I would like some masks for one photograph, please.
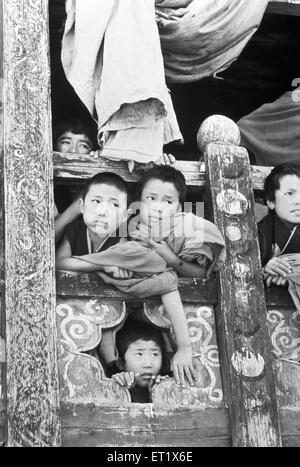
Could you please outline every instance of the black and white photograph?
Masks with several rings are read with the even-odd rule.
[[[300,0],[0,0],[0,447],[100,447],[99,460],[103,465],[126,464],[189,464],[200,460],[200,448],[237,447],[300,447]]]

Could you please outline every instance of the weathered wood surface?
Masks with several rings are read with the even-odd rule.
[[[216,332],[214,310],[213,306],[203,306],[199,303],[197,304],[184,303],[184,307],[191,341],[193,350],[193,359],[197,377],[197,381],[193,387],[182,388],[176,384],[173,378],[154,386],[152,398],[154,408],[161,407],[168,408],[189,407],[193,410],[200,407],[205,410],[209,408],[218,407],[223,407],[223,395]],[[171,324],[163,307],[152,303],[145,303],[144,308],[146,317],[154,324],[161,328],[170,328],[174,340]]]
[[[270,1],[266,11],[266,13],[276,14],[287,15],[296,16],[300,16],[300,1],[298,0],[272,0],[274,1]]]
[[[130,300],[137,301],[137,298],[131,298],[127,295],[110,286],[102,281],[97,274],[87,274],[63,271],[57,271],[56,278],[57,294],[61,296],[86,297],[95,297],[105,299],[109,298],[130,301]],[[216,281],[214,277],[207,281],[197,278],[179,278],[179,290],[183,301],[187,301],[191,303],[197,303],[201,302],[203,305],[208,304],[215,305],[218,301]]]
[[[4,297],[4,188],[3,171],[4,167],[3,152],[3,0],[0,0],[0,447],[5,437],[4,430],[5,402],[4,390],[5,386],[4,382],[5,376],[5,317],[4,312],[5,308]]]
[[[127,164],[123,161],[115,162],[87,155],[78,155],[53,152],[54,177],[57,182],[73,182],[75,181],[82,182],[99,172],[108,171],[116,172],[120,175],[128,182],[136,182],[142,173],[150,167],[150,164],[146,165],[142,164],[137,164],[132,174],[128,172]],[[205,163],[197,161],[183,161],[177,160],[174,166],[184,174],[188,186],[198,186],[204,188],[206,184]],[[262,191],[265,177],[269,174],[271,167],[252,166],[252,173],[251,177],[253,189],[257,191]]]
[[[275,381],[272,365],[273,360],[266,321],[266,311],[257,237],[257,230],[254,218],[254,198],[251,185],[249,160],[246,150],[237,146],[213,143],[208,145],[205,150],[214,215],[214,221],[221,231],[226,241],[228,256],[225,264],[220,273],[219,303],[217,307],[217,331],[219,335],[219,350],[222,370],[223,388],[229,407],[233,446],[281,446],[281,440],[275,386]]]
[[[6,317],[7,373],[7,417],[9,446],[56,446],[60,444],[59,398],[56,344],[55,306],[54,242],[51,137],[49,48],[48,27],[48,1],[5,0],[4,5],[4,167],[5,193],[5,283]]]
[[[268,307],[267,316],[267,322],[272,348],[272,354],[278,359],[286,359],[295,362],[300,362],[300,321],[299,312],[293,307],[282,308],[277,306],[276,308],[272,307]],[[300,389],[300,372],[299,374],[298,386]]]
[[[203,410],[197,409],[191,410],[183,408],[169,410],[162,408],[154,411],[152,404],[133,404],[128,407],[95,407],[91,405],[66,404],[62,403],[62,434],[63,446],[132,446],[136,447],[153,446],[185,447],[202,446],[230,446],[231,444],[228,416],[225,409],[211,409]]]

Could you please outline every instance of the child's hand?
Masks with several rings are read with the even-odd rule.
[[[158,376],[153,376],[150,381],[149,386],[149,390],[151,390],[155,384],[158,384],[169,379],[169,376],[167,375],[161,376],[163,375],[156,375]]]
[[[176,161],[176,159],[172,154],[168,154],[164,153],[163,154],[161,158],[161,161],[160,161],[162,165],[174,165]]]
[[[100,150],[98,149],[96,150],[94,150],[90,151],[89,155],[95,159],[99,159],[100,157]]]
[[[171,362],[171,369],[173,372],[176,383],[181,385],[184,389],[186,386],[186,379],[192,387],[197,379],[195,370],[193,366],[192,353],[192,347],[186,348],[178,349],[173,358]]]
[[[111,378],[115,381],[121,386],[125,386],[127,389],[131,389],[135,384],[135,374],[132,372],[123,372],[121,373],[113,374]]]
[[[281,276],[285,277],[287,273],[288,274],[292,272],[292,269],[287,259],[285,258],[278,257],[274,257],[269,260],[269,261],[264,268],[264,272],[268,275],[277,276]]]
[[[133,276],[133,272],[116,266],[105,266],[102,270],[108,274],[112,274],[113,277],[117,279],[129,279]]]
[[[287,279],[284,279],[286,278],[279,276],[275,276],[269,275],[264,278],[267,287],[270,287],[271,284],[274,284],[278,286],[285,286],[287,283]]]

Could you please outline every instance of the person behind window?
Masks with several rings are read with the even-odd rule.
[[[93,155],[97,147],[97,143],[96,130],[91,123],[75,119],[68,119],[61,122],[54,127],[53,136],[53,144],[54,150],[58,152],[79,155]],[[78,195],[73,201],[70,189],[62,185],[56,185],[54,188],[55,212],[55,239],[57,244],[62,238],[64,233],[64,229],[66,225],[74,220],[81,214],[78,202]]]
[[[128,213],[127,207],[128,203],[128,188],[126,183],[119,175],[108,172],[104,172],[96,175],[87,182],[80,194],[80,198],[78,202],[79,209],[83,216],[66,225],[64,237],[56,252],[56,265],[58,269],[61,268],[84,271],[85,262],[80,262],[81,269],[75,263],[74,268],[70,260],[72,256],[79,256],[91,253],[102,251],[120,242],[119,228],[123,222],[126,222]],[[113,274],[114,277],[123,278],[131,277],[132,273],[123,269],[113,266],[106,266],[102,268],[105,272]],[[86,270],[91,270],[86,267]]]
[[[100,173],[90,180],[82,192],[79,202],[83,218],[74,221],[65,227],[65,235],[56,253],[56,268],[60,270],[67,270],[85,272],[102,270],[109,277],[123,281],[132,279],[133,271],[128,270],[126,261],[122,267],[116,265],[111,262],[112,246],[120,242],[118,230],[121,225],[127,218],[128,213],[127,206],[127,186],[124,180],[116,174],[106,173]],[[174,329],[177,345],[177,351],[173,359],[174,374],[177,382],[185,386],[184,375],[191,385],[195,379],[195,372],[192,361],[192,349],[183,307],[177,287],[176,274],[166,272],[167,279],[155,275],[154,280],[162,290],[161,296]],[[107,249],[110,245],[106,264],[102,266],[98,264],[92,266],[87,262],[80,259],[89,253],[93,255]],[[121,251],[125,245],[123,237]],[[173,280],[168,280],[170,274]]]
[[[264,187],[265,197],[269,210],[269,214],[262,220],[258,224],[258,234],[262,265],[264,278],[268,287],[272,283],[282,286],[286,285],[287,281],[286,276],[292,272],[292,268],[287,258],[281,255],[285,254],[300,253],[300,167],[289,163],[284,163],[275,167],[268,176],[265,181]]]
[[[151,391],[154,384],[164,380],[168,375],[162,376],[161,373],[165,372],[166,360],[164,341],[158,329],[148,323],[140,321],[135,321],[128,319],[120,331],[117,332],[116,339],[116,344],[119,355],[119,366],[122,371],[113,375],[112,378],[119,384],[127,388],[130,392],[132,402],[143,403],[151,402]]]
[[[186,190],[185,180],[182,173],[172,167],[162,166],[149,170],[141,179],[137,186],[140,213],[130,221],[128,230],[131,240],[120,245],[113,246],[105,251],[73,258],[61,258],[57,264],[57,268],[82,271],[96,271],[104,281],[115,286],[121,291],[142,299],[155,295],[160,295],[173,328],[177,346],[177,350],[172,360],[171,364],[176,382],[184,387],[187,382],[193,386],[196,376],[192,356],[192,348],[185,313],[179,293],[176,272],[189,277],[206,277],[210,270],[219,270],[225,259],[225,245],[223,237],[215,225],[190,213],[181,213],[181,205],[184,201]],[[112,277],[102,272],[107,265],[113,265],[132,272],[133,276],[128,279],[124,278]],[[151,234],[158,233],[163,226],[160,239]],[[81,260],[84,264],[80,265]]]

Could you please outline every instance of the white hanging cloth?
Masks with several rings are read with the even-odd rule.
[[[175,140],[182,140],[169,92],[166,86],[163,61],[158,30],[155,19],[154,0],[68,0],[66,4],[67,17],[62,45],[62,62],[66,76],[80,98],[98,123],[99,136],[102,146],[101,155],[116,160],[123,159],[146,163],[151,161],[158,162],[162,155],[163,145]]]

